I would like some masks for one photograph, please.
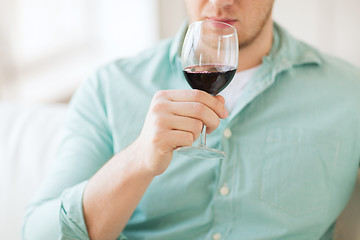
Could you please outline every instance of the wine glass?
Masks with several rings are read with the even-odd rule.
[[[214,96],[221,92],[232,80],[236,72],[238,64],[238,53],[239,49],[236,29],[231,25],[226,23],[206,20],[192,23],[189,27],[183,45],[181,58],[183,71],[185,77],[189,85],[194,89],[202,90]],[[177,149],[178,152],[198,158],[209,159],[220,159],[225,157],[225,152],[215,149],[206,147],[206,127],[203,123],[203,128],[200,137],[198,146],[182,147]]]

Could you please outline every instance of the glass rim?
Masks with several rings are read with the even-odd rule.
[[[191,26],[200,24],[205,23],[216,23],[225,25],[233,29],[234,31],[233,33],[224,35],[222,36],[227,36],[236,35],[237,37],[237,32],[236,28],[232,25],[224,22],[212,20],[202,20],[200,21],[196,21],[190,24],[189,27],[190,28]]]

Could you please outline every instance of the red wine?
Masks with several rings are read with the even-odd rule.
[[[192,88],[202,90],[214,96],[220,92],[230,83],[236,72],[236,68],[225,65],[203,65],[201,66],[190,66],[185,68],[183,72],[187,81]]]

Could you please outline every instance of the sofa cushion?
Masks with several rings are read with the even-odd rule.
[[[13,103],[0,103],[0,190],[0,231],[0,236],[4,239],[21,239],[21,229],[25,208],[38,189],[40,184],[44,178],[55,155],[58,143],[61,137],[67,109],[67,105],[28,105]]]

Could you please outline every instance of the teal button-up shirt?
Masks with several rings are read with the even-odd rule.
[[[153,180],[119,239],[180,240],[186,239],[277,240],[331,239],[334,223],[346,204],[352,192],[358,170],[360,153],[360,73],[358,69],[338,59],[323,54],[309,46],[292,38],[285,30],[274,24],[274,39],[272,49],[241,95],[234,110],[207,139],[209,146],[227,151],[227,158],[220,160],[207,160],[195,159],[175,153],[171,164],[165,172]],[[67,129],[53,170],[37,197],[28,209],[24,229],[24,239],[65,239],[88,239],[82,211],[82,194],[88,179],[115,154],[122,150],[137,138],[141,130],[152,98],[155,92],[162,89],[180,89],[189,88],[182,74],[179,53],[186,28],[182,29],[174,39],[166,40],[136,57],[117,61],[102,68],[81,87],[72,100],[67,123]]]

